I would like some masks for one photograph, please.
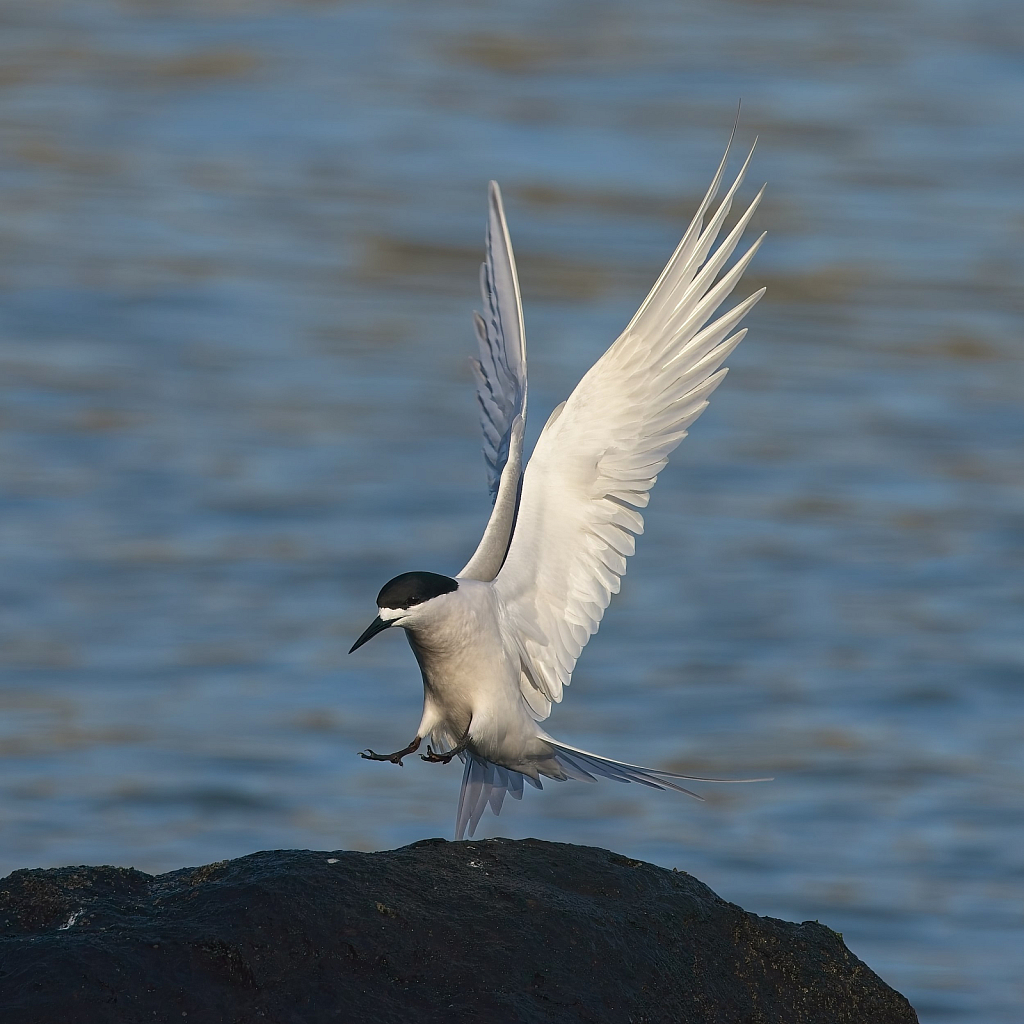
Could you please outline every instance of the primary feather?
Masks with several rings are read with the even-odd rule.
[[[474,315],[480,357],[472,360],[490,493],[494,507],[484,534],[470,562],[460,571],[460,577],[488,581],[493,579],[503,563],[514,528],[519,495],[527,395],[525,332],[517,273],[499,187],[493,180],[489,186],[489,213],[485,244],[485,262],[481,265],[480,282],[484,313]]]

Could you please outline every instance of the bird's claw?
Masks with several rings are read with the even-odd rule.
[[[359,752],[360,756],[365,759],[390,762],[404,767],[403,762],[403,757],[406,756],[406,752],[397,752],[393,754],[379,754],[369,749]]]
[[[456,750],[445,753],[434,751],[428,743],[427,753],[420,755],[422,760],[432,763],[437,763],[448,764],[456,754]]]
[[[403,767],[403,758],[411,754],[418,749],[422,741],[418,735],[411,741],[407,747],[393,753],[387,754],[379,754],[369,749],[359,752],[362,758],[372,760],[389,762]]]

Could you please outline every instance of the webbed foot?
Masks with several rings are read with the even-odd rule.
[[[390,754],[379,754],[369,749],[359,752],[360,756],[365,759],[388,762],[403,766],[403,758],[408,755],[413,753],[419,748],[421,741],[421,737],[415,737],[406,748]]]
[[[465,748],[467,744],[464,743],[449,751],[445,752],[434,751],[428,743],[427,753],[420,755],[422,760],[432,763],[437,763],[448,764],[452,759],[460,754]]]

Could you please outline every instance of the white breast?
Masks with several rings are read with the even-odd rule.
[[[527,709],[520,687],[520,664],[518,651],[510,648],[503,640],[493,588],[489,583],[459,579],[459,590],[432,601],[429,619],[408,630],[410,644],[420,665],[424,686],[424,713],[419,735],[431,734],[453,746],[469,735],[471,750],[499,764],[522,755],[524,741],[536,734],[535,724]]]

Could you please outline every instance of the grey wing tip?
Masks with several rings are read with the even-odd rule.
[[[488,194],[489,204],[493,211],[497,213],[501,221],[505,221],[502,195],[500,187],[497,181],[492,179],[489,183],[488,188]]]

